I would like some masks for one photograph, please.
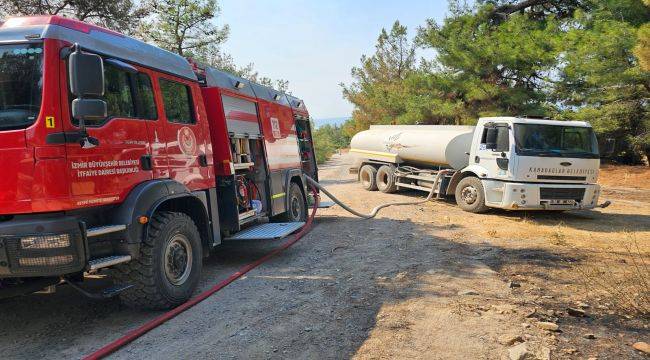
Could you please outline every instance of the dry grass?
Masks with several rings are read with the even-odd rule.
[[[558,225],[554,226],[552,230],[550,232],[549,239],[552,244],[559,246],[567,246],[568,244],[566,240],[567,235],[565,234],[564,227],[564,223],[560,222]]]
[[[602,185],[614,187],[629,187],[641,189],[650,189],[650,184],[647,180],[650,175],[650,167],[646,166],[618,166],[606,165],[601,168],[602,172],[608,174],[605,176],[600,176],[598,181]]]
[[[575,266],[576,271],[580,274],[588,291],[596,292],[599,297],[606,303],[611,304],[612,308],[623,315],[636,315],[650,319],[650,265],[648,261],[650,254],[642,250],[634,233],[627,233],[616,249],[610,249],[610,257],[605,259],[597,265]]]

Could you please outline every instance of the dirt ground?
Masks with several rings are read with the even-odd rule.
[[[633,311],[648,294],[648,277],[634,275],[643,273],[643,261],[650,266],[650,172],[645,168],[604,168],[604,199],[613,200],[613,205],[604,210],[555,213],[492,212],[481,216],[462,212],[451,202],[431,202],[423,205],[388,208],[373,220],[358,220],[338,207],[319,211],[313,231],[294,246],[190,310],[154,330],[115,354],[113,358],[210,359],[336,359],[347,358],[370,359],[508,359],[511,352],[522,351],[527,359],[647,359],[630,345],[639,341],[650,342],[650,320]],[[71,289],[63,287],[54,295],[34,295],[0,302],[0,343],[2,358],[79,358],[159,314],[129,310],[116,300],[94,301],[81,297]],[[385,194],[364,192],[347,171],[351,161],[345,153],[321,167],[322,184],[357,209],[367,211],[378,204],[422,196],[416,193]],[[205,262],[202,290],[274,248],[282,242],[250,242],[225,245]],[[545,330],[540,322],[551,322],[559,327],[556,331]],[[106,280],[98,279],[90,283],[99,286]]]

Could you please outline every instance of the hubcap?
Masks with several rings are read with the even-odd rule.
[[[182,234],[175,234],[168,243],[164,253],[165,265],[165,275],[170,283],[177,286],[182,285],[189,278],[192,266],[192,250],[188,238]]]
[[[477,193],[478,193],[476,188],[472,186],[467,186],[461,190],[461,197],[463,201],[467,204],[473,204],[477,199]]]
[[[293,197],[291,201],[291,212],[293,219],[298,220],[300,219],[301,215],[301,210],[299,198]]]

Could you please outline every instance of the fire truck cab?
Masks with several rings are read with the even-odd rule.
[[[64,282],[92,297],[107,297],[119,294],[126,303],[145,308],[169,308],[188,300],[198,283],[202,259],[223,241],[282,237],[300,228],[307,216],[308,193],[304,174],[316,178],[317,171],[311,138],[309,115],[302,100],[197,63],[122,34],[74,20],[55,16],[9,18],[0,27],[0,167],[4,172],[0,184],[0,298],[29,293]],[[116,285],[98,294],[83,289],[84,274],[110,269]]]

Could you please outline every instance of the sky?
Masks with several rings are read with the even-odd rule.
[[[415,35],[418,26],[422,26],[429,17],[441,22],[447,12],[448,5],[446,0],[285,0],[221,0],[222,15],[217,19],[217,24],[229,24],[231,36],[223,46],[224,52],[231,54],[238,65],[253,63],[261,76],[288,80],[290,90],[294,95],[304,100],[313,118],[318,119],[350,116],[353,108],[342,96],[340,82],[351,84],[350,68],[360,65],[360,58],[363,54],[372,55],[378,35],[383,27],[389,29],[396,19],[407,26],[411,35]]]

